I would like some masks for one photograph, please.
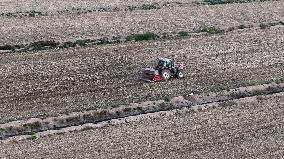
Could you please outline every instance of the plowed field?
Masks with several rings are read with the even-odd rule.
[[[222,35],[202,36],[185,39],[160,41],[154,41],[101,46],[71,49],[55,50],[51,50],[34,53],[9,54],[1,55],[0,73],[2,86],[0,90],[1,122],[9,120],[42,116],[46,116],[57,115],[61,113],[66,113],[122,104],[163,98],[170,95],[186,95],[193,89],[200,91],[211,91],[237,87],[242,86],[248,83],[255,83],[283,78],[284,74],[283,68],[284,64],[284,58],[283,54],[284,50],[284,31],[283,27],[275,27],[265,30],[248,30],[232,32]],[[186,79],[152,84],[146,83],[139,80],[143,68],[152,64],[155,59],[162,56],[165,57],[174,55],[177,61],[184,62],[187,66],[186,75]]]
[[[152,118],[143,117],[145,120],[134,121],[99,129],[80,132],[66,133],[68,134],[41,138],[35,141],[21,141],[17,143],[13,143],[0,145],[0,157],[17,158],[56,158],[282,158],[284,154],[283,143],[284,139],[283,128],[284,121],[283,114],[284,105],[283,94],[265,97],[261,99],[250,98],[237,101],[232,105],[227,105],[206,111],[194,113]]]

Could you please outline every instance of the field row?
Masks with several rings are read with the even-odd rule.
[[[177,0],[175,1],[162,1],[164,2],[159,1],[155,2],[145,1],[140,1],[140,3],[127,3],[127,5],[124,3],[120,3],[115,5],[111,3],[107,5],[104,3],[97,3],[93,4],[87,2],[83,3],[78,2],[73,4],[68,2],[69,5],[62,7],[60,6],[54,7],[54,4],[50,3],[42,8],[42,4],[33,3],[33,5],[26,8],[22,6],[18,7],[14,6],[14,8],[9,11],[7,8],[14,3],[12,1],[8,4],[4,2],[2,6],[6,6],[4,10],[0,10],[0,16],[9,17],[27,17],[46,16],[68,14],[83,14],[95,12],[95,13],[100,12],[115,12],[124,11],[129,12],[136,10],[148,10],[165,8],[176,7],[184,7],[204,5],[213,5],[237,3],[250,3],[255,2],[276,1],[280,0],[225,0],[217,1],[219,0],[189,1]],[[1,8],[1,4],[0,7]]]
[[[19,0],[15,1],[7,0],[2,0],[0,3],[0,11],[5,13],[9,12],[28,11],[34,10],[38,11],[49,12],[53,12],[63,10],[69,10],[73,8],[87,9],[98,8],[121,8],[129,6],[139,6],[143,5],[160,4],[175,4],[173,3],[180,4],[180,3],[184,4],[188,3],[202,1],[200,0],[70,0],[66,1],[62,0],[48,0],[50,1],[40,0],[33,1],[27,0]]]
[[[126,43],[132,41],[160,40],[180,39],[185,38],[201,36],[213,34],[222,34],[238,30],[248,29],[252,30],[253,29],[269,29],[272,27],[280,27],[284,25],[284,22],[280,21],[277,22],[262,23],[258,25],[242,25],[231,27],[225,29],[221,29],[217,27],[211,26],[207,26],[203,27],[198,30],[190,32],[186,31],[181,31],[177,33],[174,32],[170,33],[154,34],[156,33],[149,32],[138,34],[134,34],[123,37],[104,38],[100,39],[87,39],[72,41],[59,42],[57,41],[37,41],[27,44],[18,44],[10,45],[8,44],[0,46],[0,52],[5,53],[14,53],[45,50],[59,49],[76,47],[101,45],[112,44],[117,44]]]
[[[124,44],[106,45],[91,47],[41,51],[29,54],[24,53],[0,55],[0,81],[3,85],[0,89],[0,103],[1,109],[0,114],[2,123],[8,121],[25,118],[51,116],[76,111],[80,111],[129,103],[149,100],[162,99],[167,96],[187,95],[193,89],[200,91],[213,91],[237,87],[244,85],[274,80],[283,80],[284,74],[283,68],[284,36],[283,27],[273,27],[265,30],[258,29],[238,30],[219,35],[192,37],[186,39],[138,42],[132,42]],[[186,79],[151,84],[140,81],[141,72],[144,67],[151,66],[156,58],[175,56],[176,61],[183,62],[187,65]]]
[[[0,2],[0,13],[4,13],[10,15],[9,13],[15,13],[35,11],[45,13],[53,13],[74,12],[78,11],[77,14],[81,11],[91,11],[94,9],[101,9],[100,11],[112,10],[115,11],[128,9],[132,10],[133,9],[138,9],[141,5],[143,10],[156,9],[166,7],[177,6],[192,5],[190,6],[199,5],[206,5],[204,4],[213,5],[219,4],[238,3],[264,2],[267,1],[281,1],[279,0],[224,0],[220,1],[216,0],[71,0],[67,1],[57,0],[50,0],[47,2],[44,0],[37,0],[32,2],[28,0],[18,0],[16,1],[4,0]]]
[[[42,40],[69,41],[75,41],[81,39],[97,39],[106,37],[108,38],[117,37],[146,32],[163,33],[185,31],[195,31],[205,26],[213,26],[225,28],[242,25],[258,25],[262,23],[283,21],[284,13],[283,9],[284,5],[284,1],[274,1],[272,2],[251,3],[237,4],[226,4],[226,5],[179,7],[164,8],[156,10],[137,10],[130,12],[118,11],[120,12],[109,12],[89,13],[77,15],[62,15],[31,17],[6,17],[0,16],[0,20],[5,27],[0,27],[0,33],[2,37],[0,40],[0,45],[11,44],[24,44]]]
[[[87,8],[83,6],[79,6],[70,8],[64,8],[66,9],[61,8],[61,10],[35,10],[30,8],[30,10],[22,10],[6,12],[0,12],[0,16],[9,17],[28,17],[49,16],[54,16],[59,15],[74,14],[75,16],[80,14],[103,12],[116,12],[123,11],[130,12],[136,10],[148,10],[165,8],[174,7],[181,7],[190,6],[205,5],[205,3],[203,4],[197,4],[197,2],[193,3],[194,2],[181,3],[183,2],[171,2],[165,1],[167,2],[152,3],[148,3],[137,5],[133,5],[129,4],[129,5],[106,6],[102,6],[97,4],[94,6],[88,6]]]
[[[283,93],[270,96],[256,97],[222,103],[217,107],[206,111],[188,113],[184,112],[170,115],[147,115],[137,116],[120,123],[113,122],[108,126],[101,128],[79,132],[66,133],[66,134],[43,137],[34,141],[26,140],[15,143],[0,144],[0,157],[17,158],[33,157],[66,158],[152,158],[236,158],[281,158],[284,154],[283,145],[284,138],[283,134],[284,112]]]

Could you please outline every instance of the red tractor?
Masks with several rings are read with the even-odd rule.
[[[166,58],[158,58],[157,66],[154,68],[145,68],[143,72],[143,78],[141,78],[145,81],[151,82],[162,81],[166,81],[170,79],[171,77],[175,77],[179,79],[184,77],[184,73],[183,71],[185,67],[185,65],[183,64],[175,64],[174,60]]]

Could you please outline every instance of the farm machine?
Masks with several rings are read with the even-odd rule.
[[[162,58],[158,58],[157,61],[156,67],[154,68],[145,68],[143,71],[143,75],[142,80],[150,82],[165,81],[169,80],[171,78],[175,78],[179,79],[184,78],[184,74],[183,69],[184,71],[185,65],[183,64],[176,64],[174,60],[175,59]]]

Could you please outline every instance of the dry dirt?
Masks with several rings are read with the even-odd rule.
[[[72,41],[82,39],[122,36],[149,31],[159,33],[197,30],[204,26],[214,26],[225,28],[243,25],[253,25],[253,28],[241,29],[214,35],[194,34],[185,38],[128,43],[49,50],[33,52],[0,53],[0,123],[22,119],[29,119],[33,117],[47,117],[100,108],[107,108],[130,103],[161,99],[170,96],[188,95],[193,90],[202,93],[274,81],[284,81],[284,25],[279,25],[264,29],[256,27],[263,23],[284,21],[284,1],[256,2],[239,4],[209,5],[198,5],[186,0],[104,0],[72,0],[68,1],[62,0],[17,0],[1,0],[0,5],[0,13],[35,10],[50,13],[46,16],[27,16],[17,17],[0,15],[0,45],[29,43],[41,40]],[[284,138],[283,98],[284,93],[271,96],[246,98],[232,102],[222,103],[223,107],[212,108],[206,111],[176,114],[171,116],[160,116],[113,125],[97,129],[39,138],[35,141],[25,140],[14,143],[0,143],[0,158],[280,158],[284,156],[283,142]],[[143,68],[152,65],[157,57],[172,57],[174,54],[176,62],[184,62],[187,66],[185,79],[156,83],[146,83],[139,80]],[[131,11],[92,12],[81,14],[75,12],[55,13],[74,8],[90,9],[104,7],[115,7],[138,6],[144,4],[151,4],[156,2],[160,4],[166,2],[180,2],[188,4],[149,10],[139,9]]]
[[[143,120],[134,120],[97,129],[80,132],[74,132],[65,134],[39,138],[35,141],[27,140],[21,141],[17,143],[9,143],[0,145],[0,157],[13,158],[260,158],[282,158],[284,154],[283,144],[284,138],[284,120],[283,116],[284,105],[283,101],[284,93],[263,97],[252,97],[221,104],[222,106],[205,111],[176,114],[171,116],[154,116],[151,118],[143,117]]]
[[[0,11],[3,12],[7,12],[28,11],[34,10],[37,11],[43,11],[52,12],[69,9],[69,10],[73,8],[90,9],[97,8],[116,7],[121,8],[119,7],[132,6],[140,6],[144,4],[157,4],[169,2],[170,3],[183,3],[196,2],[201,0],[67,0],[69,1],[63,0],[32,0],[34,1],[26,0],[19,0],[15,1],[11,0],[1,0],[0,5]]]
[[[262,23],[278,21],[284,21],[284,1],[274,1],[272,2],[246,3],[242,4],[232,4],[208,6],[207,5],[178,7],[168,7],[156,10],[137,10],[130,12],[121,11],[117,12],[95,12],[83,14],[68,14],[33,17],[10,17],[0,16],[1,25],[0,28],[0,34],[2,38],[0,40],[0,45],[7,44],[20,44],[43,40],[70,41],[81,39],[95,39],[105,37],[111,38],[114,36],[126,36],[132,34],[147,32],[163,33],[168,32],[191,31],[198,30],[202,27],[207,26],[215,26],[225,28],[242,25],[259,25]]]
[[[3,85],[0,89],[0,123],[18,119],[25,119],[33,117],[42,117],[58,115],[64,113],[93,109],[100,107],[115,106],[132,102],[139,102],[149,100],[162,99],[167,96],[188,95],[193,88],[201,92],[219,90],[238,87],[248,84],[256,84],[260,82],[284,78],[283,64],[284,34],[283,27],[274,27],[266,30],[253,29],[231,32],[222,35],[200,36],[177,40],[153,41],[134,43],[58,50],[50,50],[33,53],[3,54],[0,59],[0,81]],[[176,61],[184,62],[187,66],[187,77],[182,80],[173,80],[166,83],[145,83],[139,80],[143,68],[152,64],[152,60],[158,57],[176,55]]]

